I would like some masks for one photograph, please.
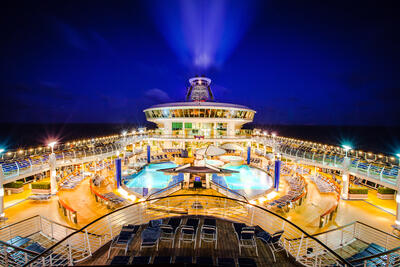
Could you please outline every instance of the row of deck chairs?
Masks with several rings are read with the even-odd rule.
[[[239,257],[236,262],[235,258],[224,258],[218,257],[215,265],[214,261],[212,257],[196,257],[194,261],[192,256],[174,256],[176,257],[168,256],[152,256],[154,257],[146,256],[134,256],[131,261],[129,256],[115,256],[109,265],[138,265],[155,264],[160,266],[164,265],[175,264],[189,264],[187,265],[196,264],[196,266],[235,266],[237,262],[237,266],[242,267],[250,267],[257,266],[255,260],[250,258]]]
[[[248,226],[243,223],[233,223],[232,225],[238,240],[239,254],[241,255],[242,248],[254,248],[257,256],[258,256],[258,252],[256,238],[260,240],[267,245],[270,249],[272,253],[275,263],[276,259],[275,253],[282,251],[286,251],[288,257],[288,253],[285,249],[281,240],[281,238],[284,232],[283,230],[275,232],[276,233],[271,234],[265,231],[259,226],[254,227],[252,226]]]
[[[117,205],[121,204],[126,201],[125,199],[117,195],[112,192],[107,192],[109,193],[102,194],[102,196],[114,204]]]
[[[182,149],[163,149],[163,152],[166,153],[176,153],[176,152],[180,153],[184,150]]]
[[[50,194],[33,194],[34,195],[30,195],[28,198],[32,200],[36,200],[40,201],[49,200],[51,196]]]
[[[16,247],[17,247],[40,254],[46,250],[40,243],[28,237],[16,236],[4,242]],[[26,257],[26,253],[17,249],[8,246],[7,251],[7,255],[9,259],[9,263],[13,262],[17,264],[21,264],[25,263]],[[56,254],[57,255],[52,254],[52,264],[57,264],[57,262],[64,262],[66,259],[62,255]],[[50,265],[50,262],[46,262],[50,259],[46,259],[45,265]]]
[[[261,159],[257,158],[250,158],[250,163],[259,164],[261,161]]]
[[[152,161],[157,160],[161,160],[168,159],[168,157],[165,153],[164,155],[161,155],[151,156],[151,160],[154,160]]]
[[[286,176],[285,178],[289,185],[290,189],[287,194],[267,204],[271,207],[283,208],[290,204],[293,201],[299,197],[304,192],[305,188],[306,185],[304,181],[300,176],[294,175],[292,176]]]
[[[83,177],[85,176],[77,174],[79,175],[73,175],[69,178],[65,180],[61,183],[60,182],[60,187],[63,189],[73,189],[85,178]]]
[[[309,176],[312,181],[317,185],[318,190],[322,193],[328,193],[335,192],[335,186],[333,182],[325,180],[325,179],[322,175],[318,174],[315,176]]]
[[[175,237],[179,230],[180,234],[178,248],[180,248],[182,243],[193,243],[196,249],[196,242],[199,226],[200,218],[188,218],[185,224],[182,224],[182,218],[177,217],[173,217],[169,219],[167,224],[163,224],[162,219],[150,221],[146,228],[142,231],[140,249],[154,247],[158,250],[159,242],[171,242],[173,248],[175,245]],[[126,254],[132,242],[135,235],[139,229],[140,225],[128,225],[123,227],[119,235],[116,236],[111,243],[108,254],[108,258],[112,249],[124,249]],[[205,218],[203,224],[200,229],[200,237],[199,248],[202,242],[215,242],[215,248],[217,248],[217,232],[216,219],[212,218]]]

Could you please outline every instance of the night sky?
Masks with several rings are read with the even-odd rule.
[[[0,100],[0,122],[35,122],[54,123],[91,122],[142,123],[146,120],[142,109],[157,103],[184,100],[188,78],[201,73],[212,79],[212,87],[217,101],[244,104],[256,110],[255,122],[269,124],[338,125],[400,125],[400,85],[399,70],[400,52],[398,10],[391,1],[188,1],[160,1],[31,1],[27,2],[15,1],[2,2],[0,10]]]

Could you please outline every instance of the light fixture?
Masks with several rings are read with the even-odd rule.
[[[57,143],[57,141],[53,141],[53,142],[48,143],[48,146],[51,147],[52,154],[54,151],[54,147]]]

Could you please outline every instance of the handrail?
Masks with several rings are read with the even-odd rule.
[[[40,253],[33,251],[29,250],[16,246],[15,246],[12,244],[5,242],[1,240],[0,239],[0,244],[6,246],[6,247],[10,247],[16,250],[22,251],[23,252],[32,254],[39,255]]]
[[[155,192],[154,192],[147,197],[146,200],[147,200],[151,199],[149,198],[157,194],[162,192],[163,191],[167,191],[167,190],[176,186],[179,184],[182,184],[183,181],[179,181],[181,182],[178,182],[167,187],[159,190]]]
[[[77,231],[78,229],[72,227],[67,225],[62,224],[53,220],[49,219],[38,214],[30,217],[29,217],[17,222],[15,222],[11,224],[6,225],[0,228],[0,231],[4,229],[8,228],[21,223],[32,219],[36,217],[40,217],[42,219],[48,220],[50,222],[58,225],[69,229],[72,230]]]
[[[226,187],[223,186],[218,183],[215,182],[211,180],[210,183],[211,183],[217,186],[222,188],[223,189],[235,194],[245,199],[247,203],[248,202],[249,202],[247,198],[243,195]]]
[[[180,194],[182,195],[166,196],[160,197],[152,199],[134,203],[120,208],[113,211],[98,218],[76,231],[68,235],[35,257],[25,264],[24,266],[28,266],[50,251],[63,242],[78,233],[83,232],[87,228],[102,219],[112,214],[127,208],[147,202],[151,201],[164,199],[174,197],[204,197],[217,198],[235,201],[244,204],[260,209],[266,212],[275,216],[294,227],[307,237],[312,239],[320,245],[327,251],[332,254],[341,262],[348,266],[352,266],[352,264],[343,258],[318,239],[309,234],[301,228],[292,222],[288,220],[280,215],[260,206],[253,204],[240,200],[228,197],[211,195],[199,194]]]
[[[380,253],[369,256],[368,256],[361,258],[349,261],[353,264],[357,262],[366,261],[375,258],[383,256],[399,250],[400,250],[400,246],[395,248],[394,248]]]

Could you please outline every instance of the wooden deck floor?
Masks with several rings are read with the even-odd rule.
[[[246,248],[241,249],[243,254],[239,255],[238,242],[232,226],[232,222],[225,220],[217,219],[218,237],[218,244],[217,249],[214,249],[214,243],[202,243],[201,249],[197,246],[195,250],[192,244],[187,243],[178,248],[179,228],[175,237],[175,244],[173,248],[171,242],[160,242],[158,251],[154,248],[147,248],[140,250],[141,232],[145,229],[146,225],[141,226],[140,230],[136,235],[132,244],[127,254],[131,256],[131,261],[133,256],[151,256],[152,263],[154,256],[172,256],[174,261],[174,256],[190,256],[194,259],[199,256],[213,257],[215,265],[217,257],[234,258],[242,257],[253,258],[256,262],[258,266],[300,266],[292,257],[287,257],[285,252],[276,253],[276,262],[274,262],[271,252],[267,246],[258,239],[257,244],[259,256],[257,257],[254,249]],[[106,244],[94,254],[92,258],[86,261],[81,263],[81,265],[108,265],[114,256],[119,255],[124,255],[123,250],[113,250],[110,257],[111,259],[107,259],[107,255],[109,244]],[[204,220],[204,216],[198,216],[200,219],[199,230],[197,236],[197,244],[199,244],[200,234],[200,228]],[[188,217],[182,217],[182,223],[185,223]]]

